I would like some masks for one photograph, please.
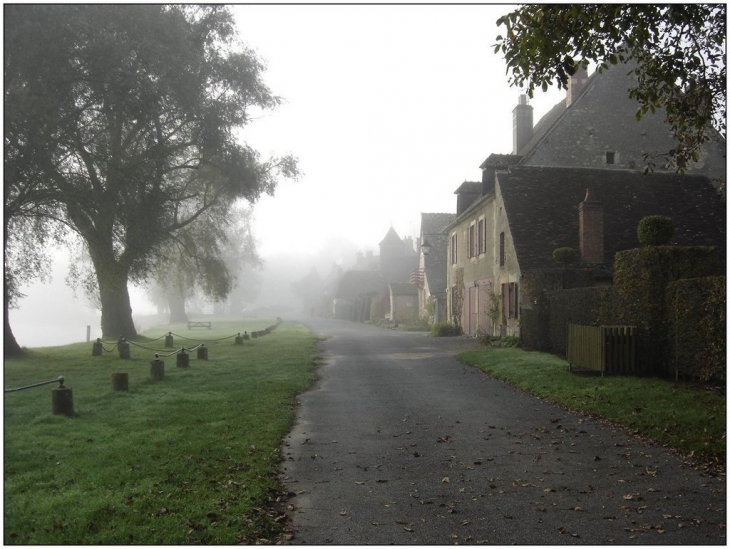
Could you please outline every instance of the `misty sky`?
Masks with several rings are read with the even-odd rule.
[[[492,48],[500,31],[495,21],[515,6],[314,6],[308,5],[262,6],[239,5],[233,7],[241,39],[264,59],[268,68],[263,77],[274,93],[284,98],[284,105],[248,126],[241,136],[264,155],[290,153],[298,157],[304,176],[297,183],[283,182],[273,199],[265,196],[256,207],[256,230],[262,254],[297,251],[317,252],[331,235],[343,236],[362,248],[376,247],[392,224],[401,237],[418,233],[421,212],[454,212],[456,203],[454,191],[464,180],[480,181],[479,165],[492,153],[511,153],[512,143],[512,112],[521,90],[509,86],[504,61]],[[564,95],[555,88],[532,101],[535,122]]]
[[[267,63],[264,81],[284,102],[277,110],[266,113],[243,130],[240,137],[264,156],[292,154],[298,157],[303,176],[298,182],[282,182],[273,198],[265,196],[255,205],[255,229],[260,251],[279,278],[267,273],[271,288],[262,288],[262,294],[286,299],[290,281],[280,277],[299,279],[315,264],[323,277],[341,249],[345,266],[354,259],[353,248],[375,250],[392,224],[401,237],[418,235],[421,212],[455,212],[455,190],[464,180],[480,181],[479,165],[492,153],[512,152],[512,111],[522,90],[509,86],[503,58],[492,51],[499,31],[495,20],[515,6],[474,6],[232,5],[241,40]],[[63,253],[55,266],[52,284],[35,283],[22,289],[27,296],[9,316],[20,345],[37,346],[84,340],[87,325],[92,325],[92,339],[99,336],[99,315],[82,295],[76,296],[65,285],[68,257]],[[565,94],[553,89],[532,99],[535,122]],[[154,313],[154,308],[144,302],[144,290],[131,288],[134,316]],[[282,268],[282,255],[294,258],[292,265]]]

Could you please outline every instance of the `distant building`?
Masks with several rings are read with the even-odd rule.
[[[419,316],[423,317],[430,316],[431,322],[436,323],[447,320],[447,261],[448,237],[445,231],[446,226],[454,220],[456,216],[452,213],[422,213],[419,243],[419,270],[417,276],[419,295]],[[422,246],[426,243],[429,247],[428,255],[424,253]]]
[[[395,230],[391,227],[379,245],[381,255],[375,256],[370,252],[357,254],[355,267],[345,273],[340,280],[335,296],[333,314],[337,318],[359,321],[370,320],[372,305],[378,296],[388,299],[390,295],[389,284],[410,284],[412,274],[418,267],[418,256],[411,237],[401,239]],[[392,306],[384,308],[383,315],[389,317],[393,308]],[[412,316],[417,316],[417,303],[414,303]],[[403,310],[402,304],[397,310]]]

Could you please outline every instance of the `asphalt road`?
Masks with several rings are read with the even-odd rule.
[[[331,337],[321,344],[324,361],[314,388],[299,396],[298,422],[285,441],[282,477],[292,496],[288,501],[288,513],[293,529],[292,544],[323,545],[375,544],[380,545],[513,544],[548,545],[643,544],[725,545],[726,489],[724,477],[711,477],[683,465],[680,459],[660,447],[652,446],[601,422],[566,411],[510,387],[458,362],[453,355],[475,343],[467,338],[431,338],[427,334],[399,332],[343,321],[313,319],[304,321],[314,332]]]

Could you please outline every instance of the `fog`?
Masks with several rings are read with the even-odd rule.
[[[284,100],[277,110],[259,115],[238,136],[260,152],[263,158],[290,153],[299,158],[300,180],[280,182],[274,197],[263,196],[255,206],[253,227],[265,264],[255,300],[245,305],[248,311],[267,308],[295,313],[301,306],[290,285],[314,269],[325,279],[335,263],[346,269],[354,262],[356,251],[375,250],[391,225],[401,237],[418,237],[421,212],[456,212],[454,191],[464,180],[481,180],[480,164],[491,154],[512,152],[512,111],[521,91],[509,85],[503,58],[493,53],[498,17],[515,8],[507,5],[467,6],[432,5],[390,6],[232,5],[243,44],[256,50],[267,66],[263,81]],[[85,341],[87,325],[92,339],[100,336],[100,316],[83,295],[75,295],[65,284],[68,260],[58,259],[51,284],[36,283],[20,289],[26,296],[9,316],[18,344],[30,347]],[[143,330],[155,323],[156,308],[148,303],[143,288],[130,288],[135,325]],[[564,95],[553,88],[531,100],[536,122]]]
[[[22,347],[39,347],[59,345],[87,341],[87,326],[91,341],[101,336],[101,314],[81,290],[75,292],[66,282],[69,266],[69,254],[63,251],[55,251],[51,279],[46,283],[38,282],[20,287],[25,296],[19,302],[19,308],[10,310],[9,319],[16,339]],[[256,277],[260,282],[254,299],[246,305],[246,310],[240,312],[240,316],[298,316],[301,312],[301,300],[292,290],[291,283],[305,277],[314,267],[322,278],[326,277],[334,264],[347,268],[354,263],[355,255],[360,248],[347,239],[334,237],[329,239],[314,253],[274,254],[265,260],[263,267]],[[139,332],[167,322],[167,314],[158,314],[157,307],[151,303],[144,288],[130,285],[130,295],[135,326]],[[189,316],[213,313],[212,302],[202,302],[199,311],[192,304],[188,309]],[[243,278],[239,283],[244,284],[250,282]]]

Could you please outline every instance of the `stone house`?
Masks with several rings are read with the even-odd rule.
[[[644,174],[635,170],[611,170],[582,168],[513,166],[495,174],[493,191],[477,200],[447,227],[449,238],[448,296],[451,319],[458,315],[465,334],[519,335],[521,310],[532,307],[532,297],[525,287],[525,280],[531,275],[560,271],[561,267],[552,258],[553,251],[560,247],[571,247],[580,253],[579,267],[595,283],[610,283],[613,256],[619,251],[639,246],[636,229],[640,220],[647,215],[664,215],[674,219],[677,229],[671,245],[717,245],[725,255],[726,204],[706,176],[665,173]]]
[[[334,294],[333,315],[336,318],[360,321],[370,320],[371,305],[375,302],[381,302],[380,298],[389,299],[390,293],[389,284],[411,284],[411,277],[418,265],[418,257],[412,238],[408,237],[401,239],[392,226],[379,244],[380,256],[374,256],[369,252],[365,255],[358,253],[355,268],[344,273],[339,281],[337,289]],[[382,312],[384,317],[388,317],[393,309],[392,304],[386,304]],[[410,316],[417,316],[417,303],[414,307]]]
[[[655,170],[662,171],[662,157],[676,145],[662,110],[644,116],[638,122],[635,115],[640,105],[628,95],[628,89],[636,84],[636,77],[628,72],[636,66],[631,62],[614,66],[600,73],[596,71],[589,77],[583,68],[572,76],[564,99],[557,104],[533,127],[532,107],[527,102],[526,96],[522,95],[513,111],[513,155],[519,155],[519,165],[546,166],[576,166],[611,169],[642,169],[647,165],[643,155],[649,155],[656,160]],[[715,139],[703,145],[701,159],[687,168],[686,173],[706,175],[717,188],[723,187],[726,179],[726,143],[718,134]]]
[[[412,319],[416,317],[418,313],[418,289],[415,284],[407,283],[392,283],[388,285],[389,292],[390,306],[389,319],[393,322],[400,322]]]
[[[724,244],[725,203],[716,192],[725,182],[725,144],[722,140],[705,144],[701,160],[687,169],[685,177],[656,168],[654,173],[643,176],[644,155],[667,153],[675,144],[662,113],[635,119],[638,104],[629,98],[627,90],[632,84],[631,65],[620,65],[590,76],[582,70],[572,77],[564,98],[533,127],[532,108],[523,95],[513,111],[512,154],[491,154],[482,164],[482,183],[465,182],[457,190],[457,216],[447,227],[447,278],[448,312],[450,321],[459,320],[466,334],[518,335],[520,307],[528,307],[522,287],[523,276],[538,269],[557,269],[551,255],[556,247],[581,249],[583,266],[590,266],[593,283],[610,283],[610,269],[614,252],[637,246],[636,227],[644,215],[670,215],[678,227],[677,244]],[[604,256],[600,262],[589,254],[579,228],[579,214],[589,217],[593,201],[584,199],[588,188],[593,188],[606,223],[602,240]],[[691,232],[681,228],[685,225],[704,229]]]

